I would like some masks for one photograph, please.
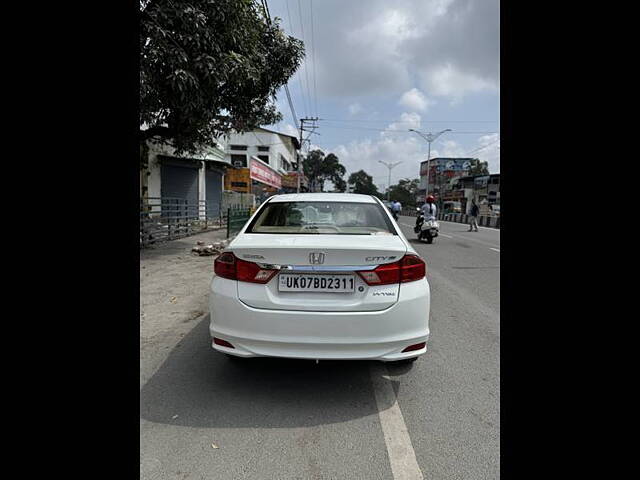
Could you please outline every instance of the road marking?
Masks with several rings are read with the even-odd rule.
[[[396,396],[392,386],[386,366],[381,362],[371,362],[370,373],[375,395],[378,412],[394,480],[423,480],[424,478],[416,460],[415,454],[402,413],[398,404]]]
[[[499,253],[500,253],[500,250],[495,248],[490,248],[490,250],[493,250]]]
[[[453,236],[445,234],[440,232],[438,236],[443,236],[449,238],[457,238],[471,241],[482,245],[491,247],[494,244],[487,243],[467,236],[463,236],[455,235]],[[399,223],[402,225],[409,227],[413,227],[414,226],[403,223]]]

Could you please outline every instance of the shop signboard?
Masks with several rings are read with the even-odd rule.
[[[282,187],[282,176],[266,164],[255,157],[251,157],[250,168],[250,178],[259,182],[273,187],[279,189]]]
[[[288,174],[282,177],[282,187],[285,188],[297,188],[297,176],[296,172],[289,172]]]
[[[251,189],[251,181],[249,168],[227,168],[224,178],[224,189],[228,191],[232,191],[244,193],[250,193]]]

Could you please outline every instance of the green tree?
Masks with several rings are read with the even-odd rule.
[[[337,190],[343,192],[346,190],[346,183],[343,178],[346,172],[345,168],[339,161],[338,157],[334,154],[330,152],[326,157],[323,151],[319,150],[312,150],[307,156],[303,163],[303,170],[305,175],[309,180],[311,191],[323,191],[325,181],[331,181]]]
[[[397,185],[392,185],[390,189],[390,200],[394,201],[397,200],[404,206],[416,206],[416,197],[418,193],[419,185],[419,179],[400,179]]]
[[[294,74],[304,56],[304,44],[299,40],[286,35],[279,26],[279,19],[269,22],[262,7],[254,0],[140,0],[140,105],[139,110],[140,142],[150,139],[172,144],[179,153],[195,153],[200,145],[210,144],[219,136],[232,130],[246,132],[258,126],[276,123],[282,119],[275,104],[277,90]]]
[[[471,164],[468,175],[472,176],[479,175],[489,175],[488,162],[486,161],[483,162],[478,159],[472,159]]]
[[[377,188],[373,182],[373,178],[369,175],[363,170],[360,170],[351,174],[348,179],[348,184],[354,187],[353,193],[357,193],[378,196],[380,199],[381,195],[378,191]]]

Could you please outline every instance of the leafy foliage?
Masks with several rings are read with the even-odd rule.
[[[303,170],[305,175],[309,180],[311,191],[323,191],[325,181],[331,181],[339,192],[344,192],[346,189],[346,183],[343,178],[346,172],[345,168],[339,161],[338,157],[334,154],[330,153],[325,157],[324,153],[320,150],[312,150],[307,156],[303,164]]]
[[[354,187],[353,193],[357,193],[370,195],[374,195],[381,198],[381,194],[378,192],[377,188],[373,182],[373,178],[369,175],[363,170],[358,170],[360,171],[355,172],[350,175],[348,180],[348,184]]]
[[[197,151],[198,145],[212,143],[216,137],[233,130],[245,132],[258,126],[276,123],[283,117],[275,107],[276,92],[295,72],[304,56],[304,46],[300,40],[285,35],[279,26],[279,19],[269,22],[255,0],[149,0],[140,5],[140,139],[159,138],[162,142],[171,140],[178,153]]]
[[[390,189],[390,200],[394,201],[397,200],[404,206],[416,206],[416,198],[419,188],[419,179],[400,179],[397,185],[392,185]]]

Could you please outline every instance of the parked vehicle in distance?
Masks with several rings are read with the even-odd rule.
[[[499,217],[500,215],[500,205],[498,204],[495,204],[491,205],[492,212],[494,215]]]
[[[457,201],[445,201],[443,204],[443,213],[461,213],[462,209],[461,202]]]
[[[339,359],[397,361],[412,361],[426,352],[429,335],[430,289],[426,277],[426,265],[392,220],[390,212],[380,200],[372,196],[353,194],[302,193],[271,196],[256,212],[215,262],[215,273],[210,286],[210,332],[213,348],[230,356],[243,357],[278,357],[308,359]]]

